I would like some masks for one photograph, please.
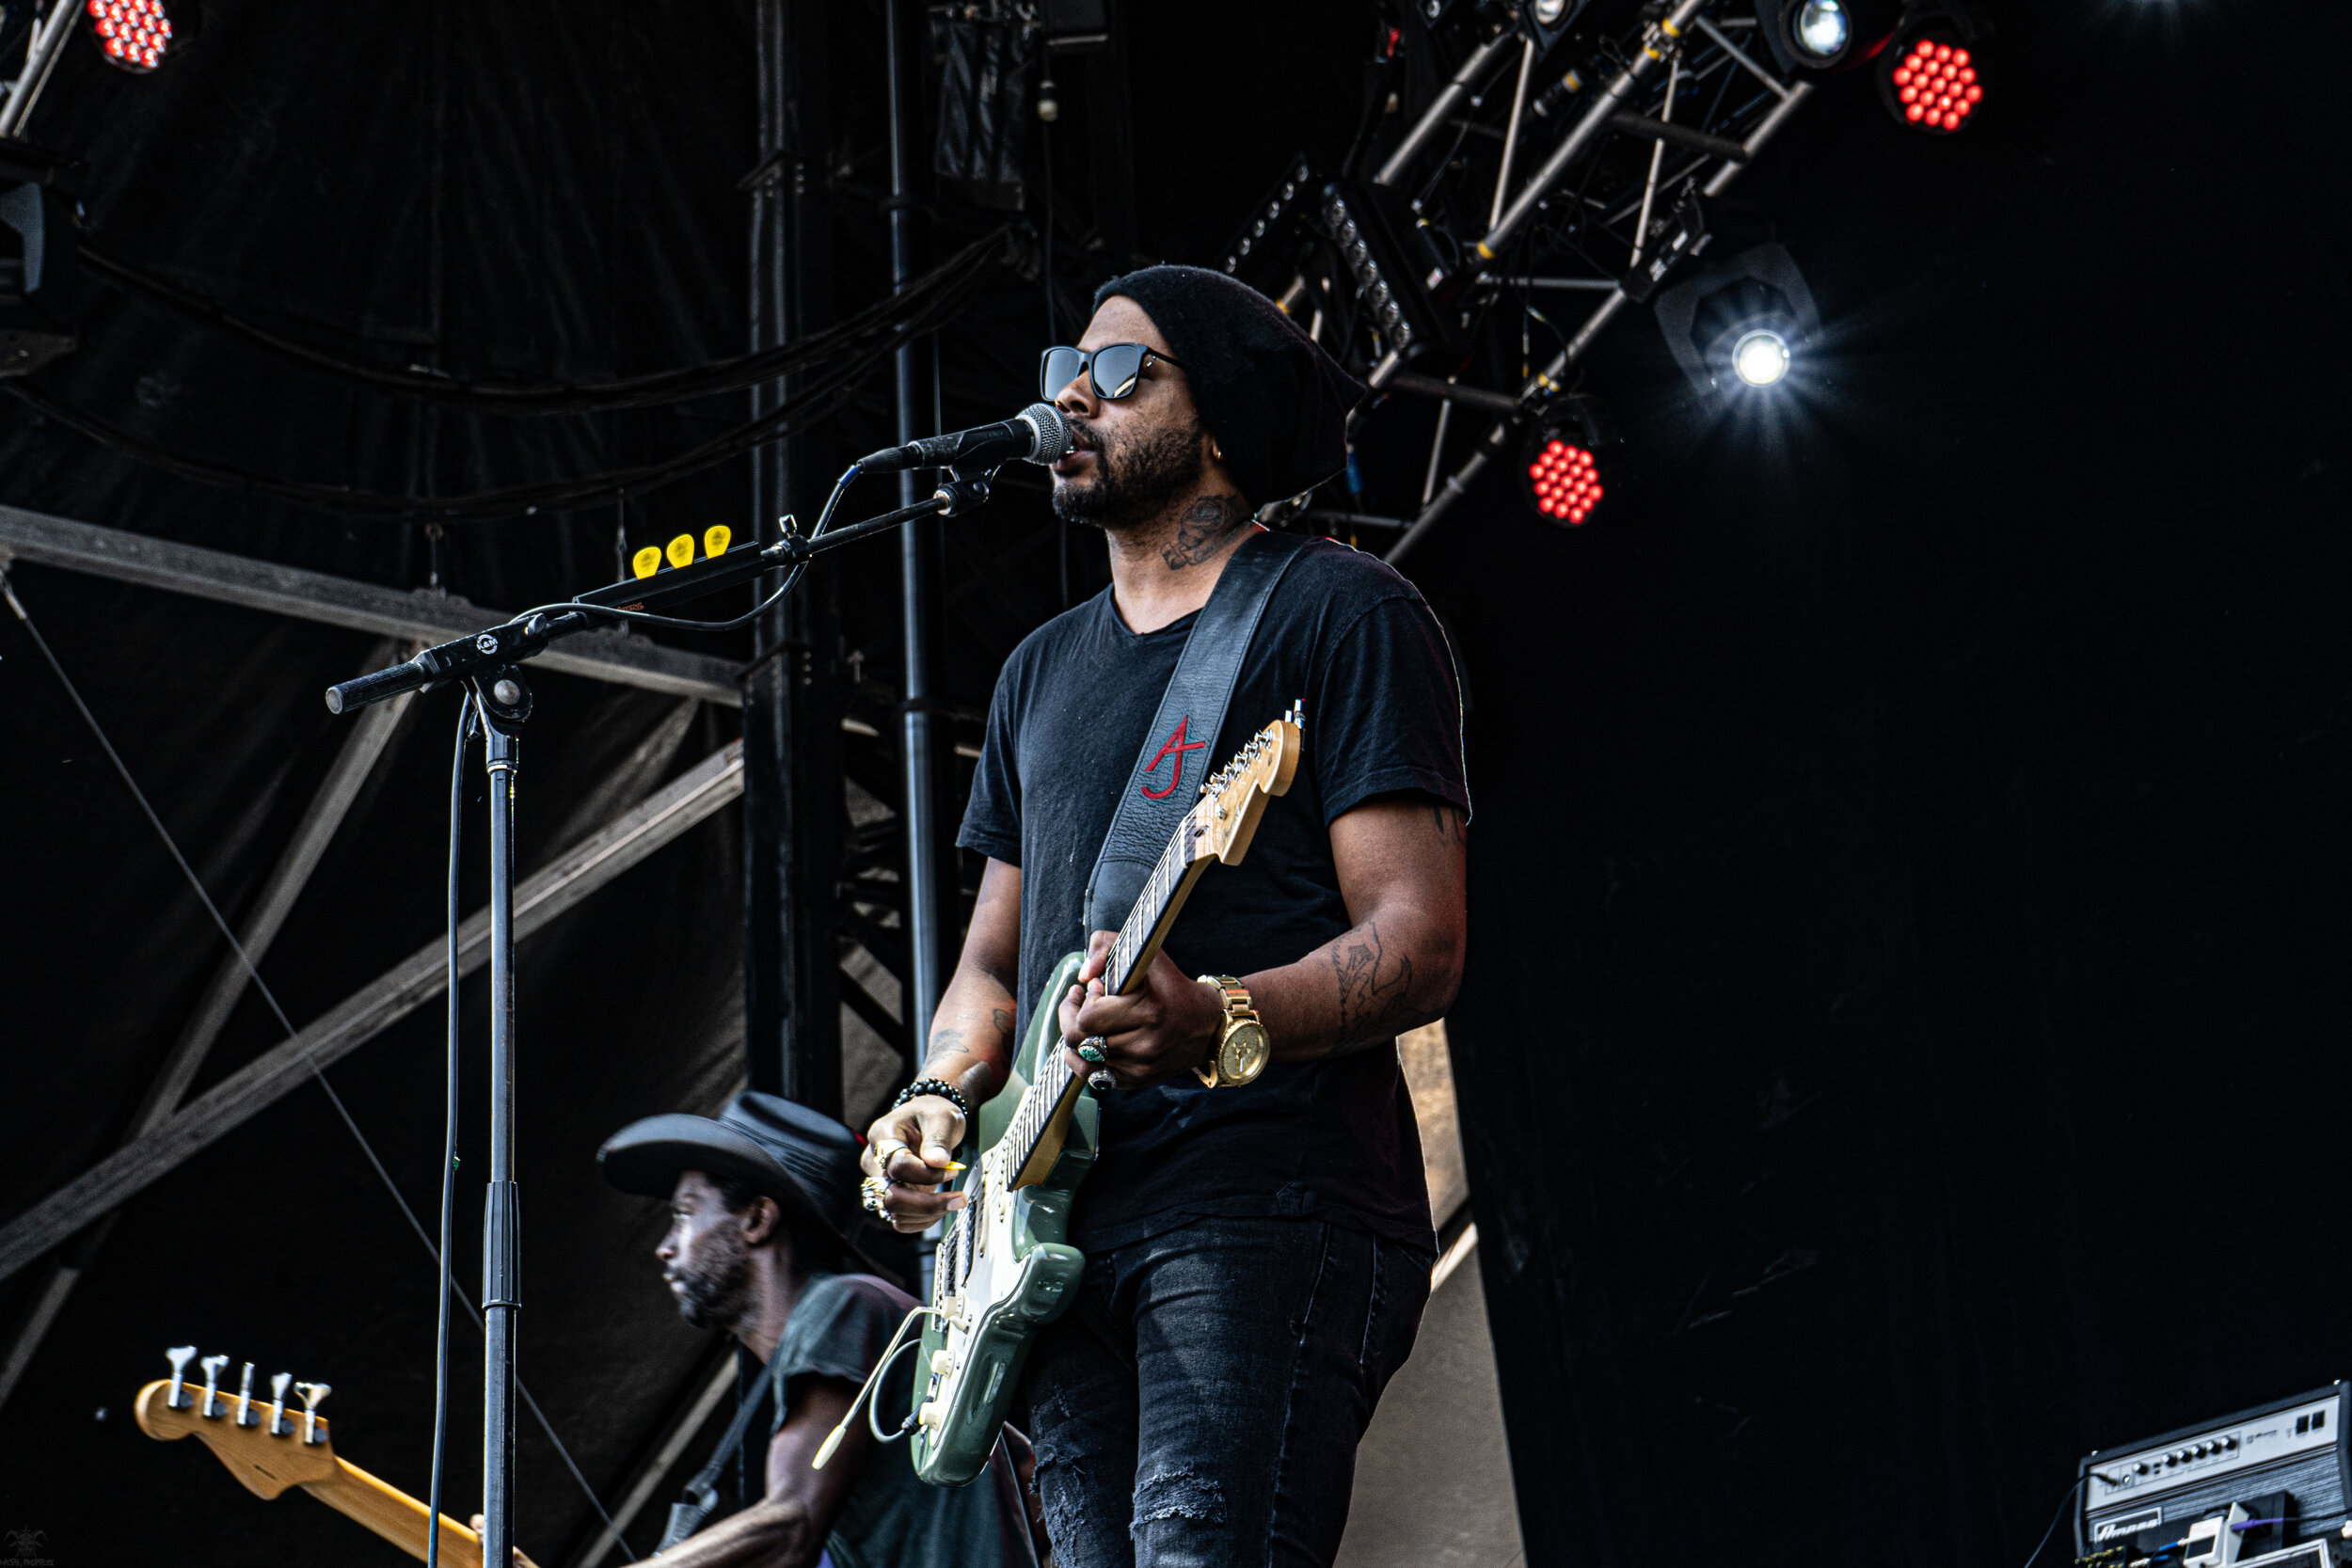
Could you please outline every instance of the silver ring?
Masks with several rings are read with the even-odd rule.
[[[1114,1074],[1106,1069],[1099,1068],[1089,1076],[1088,1082],[1089,1088],[1098,1093],[1109,1092],[1117,1088],[1118,1082]]]

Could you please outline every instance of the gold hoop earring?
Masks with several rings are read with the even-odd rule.
[[[1213,460],[1222,463],[1223,457],[1221,447],[1213,437],[1212,446]]]

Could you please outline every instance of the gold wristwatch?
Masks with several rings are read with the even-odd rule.
[[[1248,990],[1232,976],[1200,975],[1198,982],[1218,990],[1227,1013],[1217,1045],[1206,1063],[1193,1069],[1204,1087],[1236,1086],[1250,1084],[1262,1073],[1270,1057],[1270,1039],[1253,1006]]]

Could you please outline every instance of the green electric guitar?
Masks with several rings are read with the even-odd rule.
[[[985,1467],[1033,1338],[1070,1306],[1084,1266],[1083,1255],[1064,1242],[1074,1191],[1096,1161],[1099,1107],[1062,1049],[1057,1010],[1086,955],[1073,952],[1053,970],[1021,1042],[1005,1089],[982,1106],[960,1156],[968,1165],[958,1185],[968,1197],[936,1251],[932,1294],[916,1382],[913,1460],[918,1477],[935,1485],[961,1485]],[[1232,865],[1243,860],[1268,799],[1287,792],[1296,769],[1302,731],[1296,711],[1264,728],[1200,789],[1200,797],[1175,830],[1112,946],[1102,979],[1114,995],[1138,987],[1196,880],[1214,860]]]

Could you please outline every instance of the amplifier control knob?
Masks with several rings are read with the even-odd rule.
[[[2180,1462],[2180,1455],[2176,1452],[2167,1454],[2164,1459],[2165,1467],[2175,1467]]]
[[[2233,1436],[2224,1439],[2224,1445],[2227,1449],[2233,1451],[2236,1450],[2239,1446],[2238,1440]]]
[[[2137,1474],[2145,1475],[2149,1473],[2151,1466],[2147,1462],[2140,1462],[2134,1466]]]

